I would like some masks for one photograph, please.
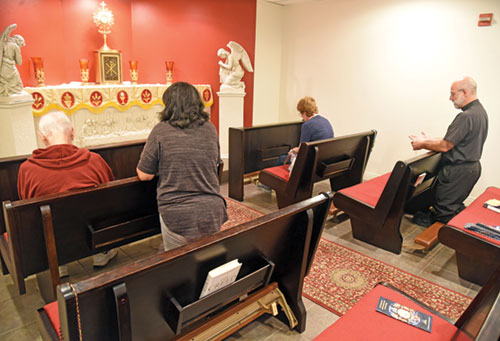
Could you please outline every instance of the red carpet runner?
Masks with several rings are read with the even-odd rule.
[[[421,278],[327,240],[321,239],[310,273],[305,279],[303,295],[311,300],[336,314],[341,316],[359,300],[380,281],[385,281],[389,283],[452,319],[456,320],[471,302],[471,298],[445,288]]]
[[[258,211],[232,199],[225,197],[227,205],[228,220],[223,225],[221,229],[224,230],[257,218],[264,215],[264,213]]]

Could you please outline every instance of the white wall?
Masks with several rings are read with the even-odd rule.
[[[253,125],[271,124],[279,122],[280,104],[279,98],[280,94],[282,46],[282,42],[283,36],[282,31],[283,17],[282,6],[270,3],[263,0],[257,0],[257,13],[256,34],[254,88],[253,119]]]
[[[460,76],[470,75],[478,82],[478,96],[489,114],[489,133],[482,159],[483,173],[471,196],[476,196],[488,186],[500,186],[500,135],[497,130],[500,126],[498,84],[500,77],[500,29],[497,18],[500,14],[500,1],[496,0],[319,0],[281,7],[283,16],[282,65],[280,105],[280,121],[296,120],[296,101],[307,94],[316,98],[321,113],[332,122],[336,136],[373,129],[378,131],[375,147],[368,165],[366,178],[390,171],[397,160],[410,158],[418,153],[412,150],[407,135],[423,131],[437,137],[443,137],[448,126],[458,112],[448,99],[450,83]],[[495,13],[492,27],[477,27],[479,13]]]

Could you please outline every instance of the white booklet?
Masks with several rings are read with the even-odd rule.
[[[233,283],[236,279],[242,264],[236,259],[229,262],[211,270],[208,274],[202,290],[200,296],[202,298],[207,295],[215,291],[225,287]]]

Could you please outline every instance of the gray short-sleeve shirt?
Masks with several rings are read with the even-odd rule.
[[[207,122],[202,125],[194,124],[187,128],[182,129],[171,126],[168,122],[163,121],[157,124],[152,130],[147,140],[138,165],[139,170],[149,174],[158,174],[157,198],[159,211],[165,223],[169,229],[191,240],[219,231],[222,224],[227,220],[226,203],[224,199],[220,194],[217,170],[217,166],[221,159],[217,131],[211,122]]]

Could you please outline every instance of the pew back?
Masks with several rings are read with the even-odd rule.
[[[250,173],[275,165],[278,156],[286,154],[289,150],[299,144],[302,122],[287,123],[237,128],[229,128],[229,197],[237,200],[242,201],[244,196],[243,183],[244,175]]]
[[[20,292],[24,293],[24,278],[48,269],[50,257],[55,257],[60,265],[92,255],[99,252],[155,234],[160,231],[156,197],[156,181],[140,182],[137,177],[113,181],[90,188],[81,189],[24,200],[3,202],[3,211],[5,215],[8,238],[8,247],[1,249],[9,271]],[[55,241],[47,240],[47,231],[50,225]],[[51,242],[56,244],[51,250]]]
[[[464,339],[463,334],[476,340],[498,340],[500,336],[500,265],[494,270],[492,275],[474,299],[466,310],[456,322],[455,326],[459,328],[453,340],[459,340]]]
[[[227,303],[223,297],[238,297],[257,288],[241,285],[267,264],[273,264],[274,268],[268,281],[277,282],[298,322],[297,331],[302,332],[305,328],[306,311],[302,301],[302,285],[311,263],[325,222],[332,196],[323,194],[254,220],[199,240],[179,248],[158,254],[72,285],[62,284],[58,291],[58,303],[62,334],[65,340],[78,340],[82,334],[84,339],[95,340],[136,340],[171,339],[174,334],[167,309],[175,299],[177,308],[183,313],[190,309],[203,311],[211,307],[221,308]],[[243,265],[235,283],[202,299],[198,298],[208,270],[234,259],[240,260]],[[207,315],[202,314],[186,329],[206,322]]]
[[[432,192],[437,179],[441,157],[441,153],[429,152],[405,161],[398,161],[394,167],[391,173],[342,190],[336,193],[334,200],[334,205],[349,215],[354,238],[361,240],[395,253],[401,253],[402,237],[399,230],[400,224],[405,211],[411,211],[417,208],[431,205]],[[377,191],[382,194],[376,199],[376,205],[368,203],[365,196]],[[379,181],[382,177],[385,181]]]
[[[88,149],[101,155],[111,168],[113,172],[115,179],[121,179],[134,176],[136,175],[136,167],[146,140],[132,141],[102,145],[91,147]],[[31,155],[23,155],[5,158],[0,158],[0,202],[8,200],[13,201],[18,200],[17,183],[18,174],[20,165]],[[6,232],[3,212],[0,212],[0,234]]]
[[[283,166],[264,169],[259,176],[259,181],[275,190],[279,207],[281,208],[311,197],[314,183],[330,178],[332,190],[336,190],[361,182],[368,159],[374,144],[376,130],[318,141],[302,143],[299,149],[292,173],[287,177],[288,173],[283,176]]]
[[[327,179],[331,179],[332,191],[337,191],[341,189],[361,182],[370,155],[374,145],[377,132],[374,130],[348,135],[326,140],[306,143],[312,148],[317,147],[317,165],[314,174],[313,183]]]

